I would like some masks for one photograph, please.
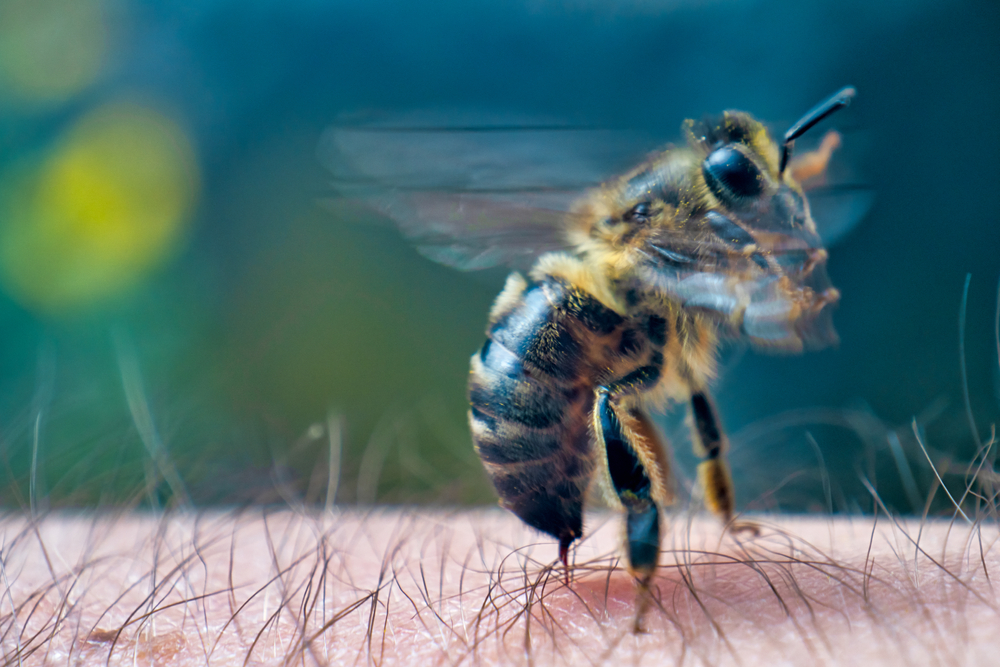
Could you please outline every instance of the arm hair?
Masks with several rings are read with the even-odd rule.
[[[570,584],[555,559],[557,546],[501,511],[394,510],[314,512],[251,510],[244,511],[124,515],[54,513],[35,521],[16,513],[2,519],[4,596],[0,600],[3,664],[104,665],[566,664],[727,665],[822,664],[991,665],[1000,653],[997,606],[991,580],[1000,565],[997,525],[904,522],[886,518],[754,517],[763,526],[759,536],[725,535],[714,521],[684,515],[671,518],[641,635],[632,632],[637,606],[635,585],[618,561],[619,519],[606,513],[589,516],[589,534],[575,550]]]

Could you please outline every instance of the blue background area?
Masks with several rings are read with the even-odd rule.
[[[193,498],[200,503],[276,499],[281,493],[319,501],[326,489],[327,439],[317,428],[332,410],[345,420],[345,443],[339,500],[488,502],[493,496],[469,444],[464,418],[467,356],[481,344],[485,315],[504,277],[460,274],[420,257],[391,227],[338,219],[317,204],[331,189],[314,151],[321,132],[343,112],[462,107],[512,109],[675,139],[681,120],[731,108],[747,109],[780,131],[821,98],[848,83],[860,91],[855,104],[837,118],[855,168],[871,186],[876,200],[865,220],[830,253],[829,274],[844,296],[835,318],[841,347],[795,358],[727,354],[717,394],[732,441],[740,504],[752,508],[808,509],[827,506],[822,480],[828,473],[832,506],[841,512],[872,508],[858,474],[868,475],[894,509],[919,511],[932,476],[909,426],[914,415],[923,420],[932,459],[956,474],[977,454],[961,392],[958,314],[966,274],[972,274],[965,339],[971,409],[984,439],[1000,413],[994,323],[1000,262],[1000,122],[1000,9],[995,2],[619,2],[509,2],[463,3],[219,1],[115,3],[106,12],[114,43],[100,80],[64,104],[31,109],[0,95],[0,166],[41,149],[79,114],[106,100],[125,97],[163,108],[189,130],[202,170],[201,200],[185,250],[142,285],[114,301],[59,317],[40,315],[0,296],[0,453],[7,477],[0,495],[8,505],[25,504],[36,421],[40,424],[40,493],[52,504],[165,502],[171,491],[152,474],[125,402],[112,332],[123,332],[136,350],[156,425]],[[677,441],[680,468],[692,466],[677,418],[664,422]],[[893,433],[912,466],[912,487],[892,454]],[[960,473],[945,478],[960,489]]]

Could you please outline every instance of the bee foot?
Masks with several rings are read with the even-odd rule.
[[[733,521],[728,525],[727,530],[735,536],[743,536],[751,538],[755,538],[760,536],[762,529],[760,525],[753,521]]]
[[[643,626],[643,622],[651,600],[651,593],[649,584],[652,574],[643,577],[637,580],[638,587],[636,599],[636,614],[633,623],[632,630],[633,634],[647,634]]]

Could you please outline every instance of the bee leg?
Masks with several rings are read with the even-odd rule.
[[[692,415],[692,440],[694,453],[704,460],[698,465],[697,474],[699,483],[704,495],[704,501],[707,508],[714,514],[730,529],[736,531],[749,531],[755,534],[760,530],[751,522],[733,522],[734,504],[734,489],[731,475],[726,458],[728,447],[728,441],[722,429],[714,403],[707,391],[694,392],[691,399]]]
[[[841,137],[836,131],[830,130],[824,136],[819,147],[812,151],[797,156],[793,158],[788,168],[793,178],[800,183],[806,180],[820,175],[824,173],[834,150],[841,146]]]
[[[614,494],[626,513],[625,540],[628,568],[639,584],[639,599],[634,631],[641,632],[641,620],[650,600],[649,585],[658,562],[660,547],[660,506],[671,500],[666,489],[667,462],[665,451],[646,415],[638,408],[627,410],[621,406],[614,391],[620,387],[598,387],[594,413],[594,425],[599,441],[603,444],[609,476]],[[626,392],[636,385],[627,385],[620,388]]]
[[[650,504],[646,511],[627,509],[626,522],[626,540],[629,562],[629,568],[635,577],[638,585],[636,608],[636,612],[633,624],[633,633],[638,634],[643,632],[642,621],[652,598],[650,583],[658,561],[660,546],[660,528],[659,513],[655,502]]]

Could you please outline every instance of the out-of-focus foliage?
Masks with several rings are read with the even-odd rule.
[[[993,119],[1000,100],[1000,8],[992,2],[546,2],[441,3],[257,1],[4,0],[0,6],[0,498],[6,505],[164,503],[188,494],[195,502],[291,499],[354,501],[490,502],[494,497],[470,445],[464,413],[468,355],[481,345],[486,312],[505,276],[460,274],[420,257],[389,224],[348,205],[332,212],[318,203],[333,192],[314,152],[324,127],[347,114],[457,108],[530,114],[590,126],[636,130],[665,142],[678,138],[680,121],[729,108],[745,109],[782,131],[813,103],[847,83],[859,88],[857,102],[834,122],[844,130],[844,156],[876,197],[868,217],[830,252],[829,272],[844,297],[835,317],[840,349],[786,359],[728,352],[717,395],[730,433],[739,501],[745,508],[870,508],[859,474],[873,480],[891,507],[918,510],[932,477],[909,423],[916,415],[934,459],[957,486],[977,447],[966,416],[958,351],[958,315],[965,275],[971,273],[965,345],[971,411],[984,438],[1000,412],[993,322],[1000,251],[995,185],[1000,179],[1000,127]],[[664,422],[674,434],[680,470],[692,464],[676,418]]]

